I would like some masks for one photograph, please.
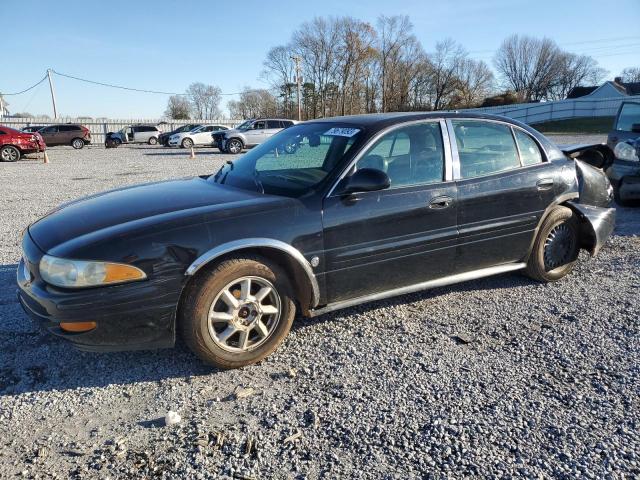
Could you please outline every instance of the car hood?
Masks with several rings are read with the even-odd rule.
[[[177,180],[145,184],[104,192],[62,205],[31,225],[28,230],[36,244],[45,252],[70,241],[86,235],[95,236],[118,235],[130,229],[143,228],[178,217],[208,213],[216,210],[254,207],[287,201],[281,197],[271,196],[208,182],[205,178],[196,177]]]
[[[242,133],[246,132],[247,130],[232,129],[228,129],[228,130],[219,131],[214,133],[221,133],[227,136],[231,134]]]

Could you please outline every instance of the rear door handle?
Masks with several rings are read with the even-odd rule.
[[[443,209],[449,207],[453,201],[453,198],[449,196],[444,195],[442,196],[437,196],[433,198],[429,201],[428,207],[431,209]]]
[[[536,184],[538,190],[547,190],[553,187],[554,183],[554,182],[553,178],[542,178],[537,181]]]

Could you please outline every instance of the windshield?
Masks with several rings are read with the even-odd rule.
[[[201,125],[197,125],[189,124],[190,125],[185,125],[175,130],[175,133],[181,133],[191,131],[199,127]]]
[[[331,171],[341,164],[343,159],[362,134],[362,129],[348,125],[323,122],[296,125],[282,131],[233,162],[229,162],[214,176],[210,180],[219,183],[259,191],[270,194],[298,197],[312,189],[323,181]]]
[[[206,128],[203,126],[198,126],[194,128],[189,132],[192,133],[197,133],[203,129],[204,128]]]
[[[238,130],[246,130],[250,128],[253,122],[253,120],[247,120],[235,128]]]

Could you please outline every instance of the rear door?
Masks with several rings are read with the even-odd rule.
[[[59,128],[58,140],[60,144],[66,145],[70,144],[72,139],[78,137],[82,137],[79,127],[71,125],[60,125]]]
[[[533,239],[534,231],[544,211],[554,200],[559,168],[546,160],[543,151],[533,137],[523,130],[502,122],[471,119],[453,119],[448,121],[450,132],[456,139],[452,142],[454,173],[457,187],[459,240],[455,258],[455,273],[461,273],[491,266],[524,260]]]
[[[329,303],[384,291],[446,276],[452,273],[457,237],[456,218],[456,187],[451,178],[450,159],[448,141],[443,141],[444,123],[436,120],[400,126],[383,135],[370,146],[357,162],[350,173],[361,168],[373,168],[385,171],[390,178],[391,186],[383,191],[359,193],[345,197],[332,193],[325,199],[323,211],[327,295]]]
[[[283,128],[282,122],[278,120],[267,120],[267,124],[266,126],[267,128],[265,132],[265,140],[271,136],[281,131]]]

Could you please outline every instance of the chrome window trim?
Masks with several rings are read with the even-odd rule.
[[[439,118],[413,120],[389,126],[381,130],[365,144],[348,165],[343,170],[330,189],[325,198],[329,198],[333,196],[334,191],[337,186],[356,164],[381,137],[395,130],[409,126],[418,124],[438,122],[440,124],[441,138],[444,152],[445,170],[445,179],[442,183],[449,181],[446,177],[447,167],[447,162],[450,161],[450,156],[447,155],[448,151],[444,137],[444,130],[442,125],[444,118],[438,117]],[[434,185],[435,183],[425,184],[424,185]],[[424,184],[415,184],[414,186]]]
[[[308,278],[312,288],[312,301],[310,307],[313,308],[317,305],[320,299],[320,293],[319,286],[311,265],[300,251],[294,247],[282,241],[269,238],[247,238],[224,243],[206,252],[200,256],[189,266],[185,272],[185,276],[192,276],[208,263],[223,255],[239,250],[249,248],[272,248],[282,251],[287,254],[300,265]]]
[[[550,163],[545,150],[540,143],[537,138],[524,129],[507,121],[492,119],[457,117],[455,118],[447,118],[446,121],[450,129],[450,133],[452,140],[451,145],[454,169],[454,180],[456,181],[476,179],[504,173],[538,166],[546,163]],[[522,166],[522,162],[518,143],[515,137],[515,133],[512,131],[512,137],[515,143],[518,153],[520,166],[505,170],[494,172],[488,174],[466,178],[462,178],[460,172],[460,166],[459,153],[457,147],[457,143],[455,139],[455,133],[452,120],[459,121],[469,121],[493,123],[501,124],[510,128],[510,130],[517,129],[530,137],[537,145],[541,155],[542,161],[538,164]]]

